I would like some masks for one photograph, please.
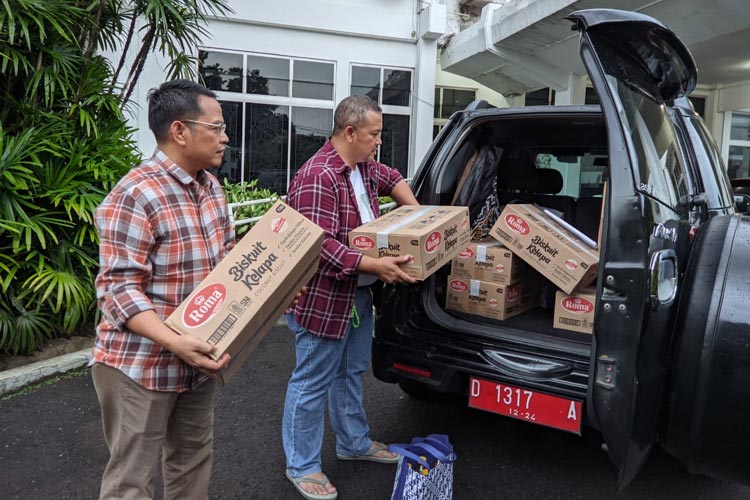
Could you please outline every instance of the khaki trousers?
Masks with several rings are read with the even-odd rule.
[[[184,393],[151,391],[143,388],[117,369],[98,363],[92,367],[92,375],[101,410],[105,441],[110,453],[110,458],[103,474],[100,495],[101,500],[149,500],[153,498],[155,478],[157,474],[159,453],[162,452],[162,471],[165,500],[206,500],[212,464],[214,382],[210,381]]]

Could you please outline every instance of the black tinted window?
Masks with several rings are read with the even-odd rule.
[[[627,140],[633,161],[637,170],[636,189],[658,200],[674,210],[679,210],[681,198],[689,193],[689,186],[685,163],[670,119],[662,102],[658,88],[649,76],[648,72],[635,61],[624,58],[605,41],[597,40],[597,52],[602,63],[611,90],[620,109],[620,118],[628,134]]]
[[[702,165],[701,172],[705,191],[709,198],[708,203],[709,208],[729,207],[733,205],[734,201],[725,167],[717,146],[707,130],[703,121],[698,118],[686,119],[687,130],[695,152],[698,164]]]

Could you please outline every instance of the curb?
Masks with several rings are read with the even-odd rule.
[[[85,366],[91,358],[91,346],[76,352],[66,354],[42,361],[7,370],[0,372],[0,396],[15,392],[24,387],[54,375]]]
[[[90,346],[79,351],[61,355],[45,360],[2,371],[0,371],[0,397],[15,392],[27,386],[52,376],[85,366],[91,358],[92,347]],[[275,322],[274,327],[284,326],[288,324],[283,316]]]

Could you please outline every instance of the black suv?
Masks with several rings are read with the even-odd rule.
[[[480,397],[489,398],[491,411],[576,432],[589,425],[602,433],[611,459],[618,468],[621,489],[632,480],[657,442],[694,472],[747,483],[750,479],[750,300],[750,220],[736,213],[729,182],[714,142],[685,99],[695,86],[697,74],[691,54],[674,33],[653,18],[630,12],[598,9],[577,12],[568,17],[580,33],[580,53],[600,101],[600,106],[540,107],[489,109],[477,102],[455,115],[439,134],[411,184],[422,205],[450,205],[467,198],[473,218],[489,195],[495,195],[500,206],[510,202],[534,203],[559,210],[567,221],[599,243],[600,261],[598,270],[593,335],[553,328],[552,311],[544,306],[502,321],[444,309],[449,265],[417,285],[386,286],[382,294],[373,347],[373,371],[380,380],[399,383],[408,394],[463,393],[473,407]]]

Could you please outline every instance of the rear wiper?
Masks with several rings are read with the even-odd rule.
[[[706,206],[708,202],[708,197],[705,192],[701,193],[698,193],[694,195],[689,194],[684,196],[680,197],[679,203],[680,207],[689,210],[697,206]]]

